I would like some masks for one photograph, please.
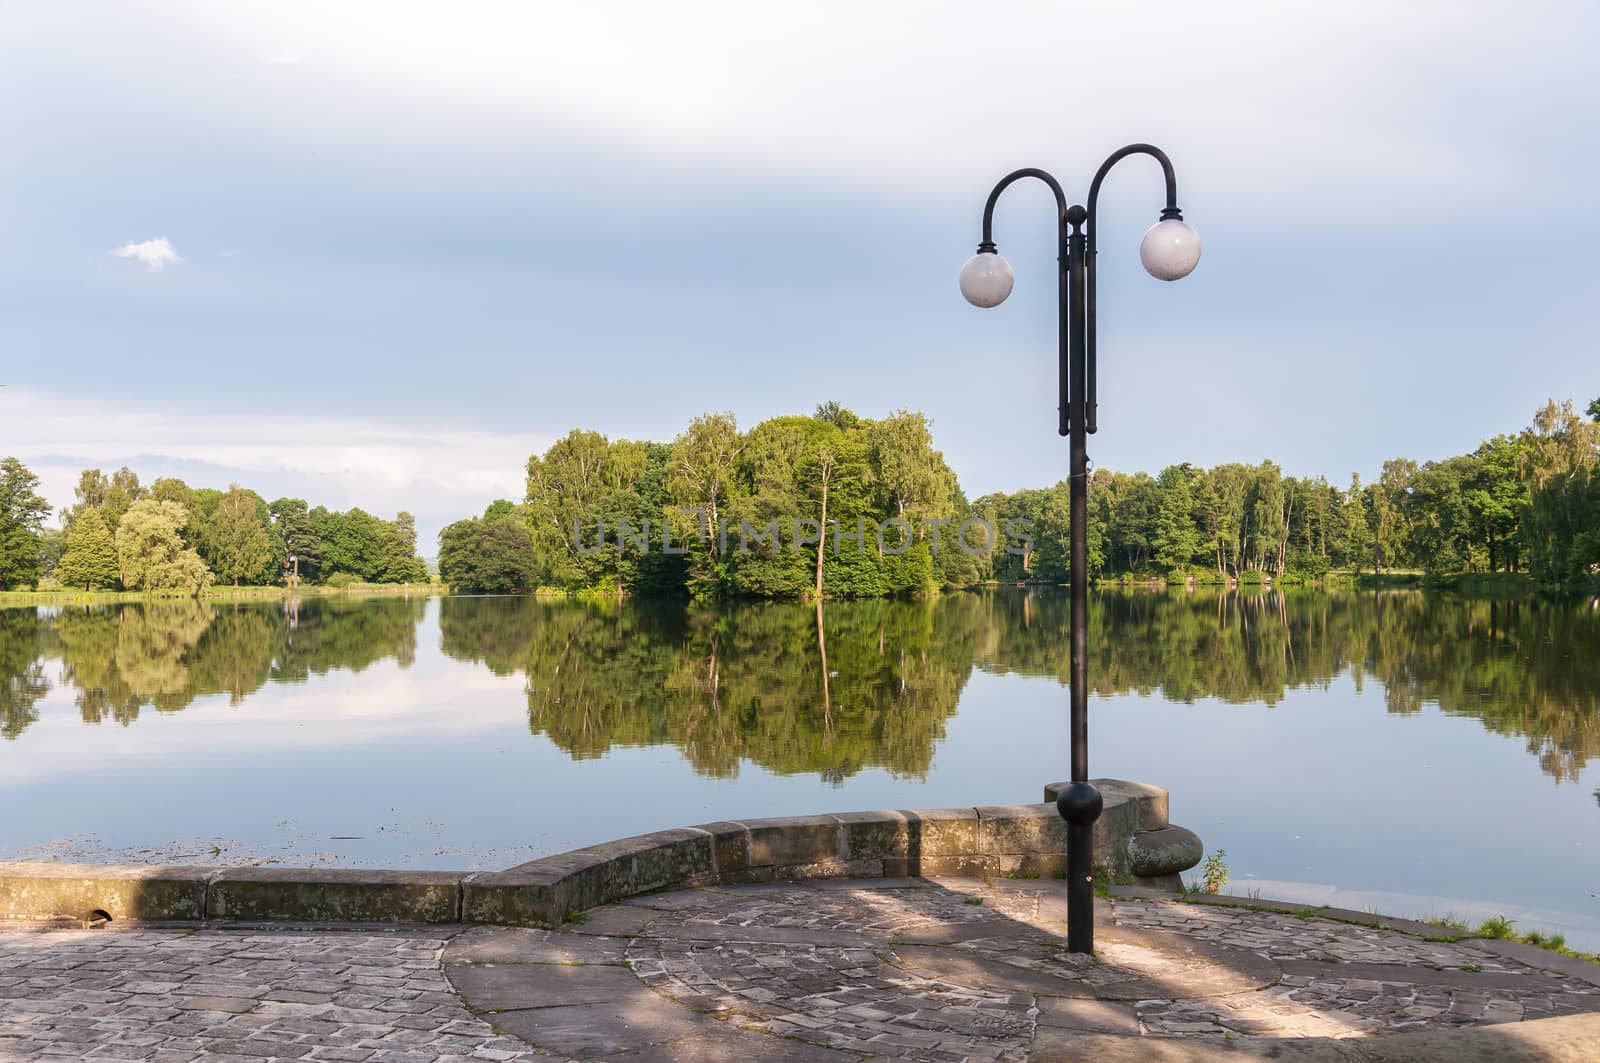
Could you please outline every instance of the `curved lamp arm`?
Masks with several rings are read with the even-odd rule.
[[[1166,206],[1161,213],[1161,220],[1182,218],[1178,207],[1175,172],[1170,159],[1162,150],[1150,144],[1136,143],[1124,147],[1111,154],[1099,168],[1091,183],[1087,203],[1086,337],[1087,356],[1085,427],[1090,435],[1097,431],[1096,370],[1097,363],[1095,273],[1097,200],[1103,180],[1116,164],[1130,155],[1141,154],[1152,156],[1161,166],[1165,182]]]
[[[995,206],[1001,194],[1014,182],[1023,178],[1035,178],[1048,186],[1053,194],[1057,208],[1057,224],[1056,229],[1061,267],[1058,271],[1058,307],[1060,340],[1058,354],[1058,407],[1060,434],[1066,435],[1068,431],[1069,409],[1068,309],[1067,274],[1065,267],[1068,260],[1068,245],[1067,230],[1069,210],[1065,194],[1056,179],[1046,171],[1032,167],[1015,170],[1000,180],[989,195],[984,208],[982,223],[982,239],[977,253],[998,253],[992,237],[992,219]]]
[[[1000,180],[990,194],[985,204],[982,221],[982,241],[979,246],[979,252],[994,252],[996,248],[992,238],[992,219],[994,209],[1000,196],[1008,186],[1020,179],[1031,177],[1039,180],[1048,186],[1054,195],[1058,212],[1058,221],[1064,224],[1068,207],[1063,190],[1054,177],[1046,171],[1036,168],[1023,168],[1010,173]]]

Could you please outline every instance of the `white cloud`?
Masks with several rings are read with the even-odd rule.
[[[110,254],[118,257],[134,259],[144,264],[149,272],[157,272],[182,261],[175,248],[168,238],[163,236],[143,241],[130,242],[112,250]]]
[[[0,416],[19,458],[41,477],[41,492],[57,510],[71,505],[80,470],[91,466],[111,471],[127,463],[147,483],[160,476],[178,476],[193,486],[225,487],[235,481],[268,497],[291,496],[338,509],[359,506],[383,517],[405,509],[417,517],[420,551],[431,556],[437,531],[447,522],[474,514],[496,498],[521,498],[528,456],[546,449],[555,438],[547,434],[486,432],[445,424],[426,424],[408,416],[402,424],[352,417],[268,412],[229,412],[141,402],[137,410],[115,402],[43,392],[0,390]]]
[[[1195,7],[1175,0],[1134,5],[1001,5],[823,2],[774,8],[723,0],[676,5],[523,5],[484,0],[438,5],[353,0],[343,4],[216,5],[189,0],[177,9],[208,32],[274,53],[314,53],[329,76],[465,111],[619,140],[662,155],[908,193],[963,194],[1015,165],[1061,166],[1080,185],[1105,152],[1130,139],[1152,139],[1172,151],[1190,188],[1304,211],[1315,195],[1338,194],[1346,214],[1365,217],[1392,200],[1405,210],[1450,199],[1500,203],[1506,184],[1532,175],[1565,181],[1565,163],[1548,152],[1520,160],[1484,144],[1516,137],[1531,114],[1553,124],[1591,94],[1580,8],[1550,9],[1513,22],[1436,0],[1399,5],[1379,0],[1313,7],[1244,0]],[[349,117],[285,107],[276,119],[304,130]],[[1490,66],[1504,73],[1488,90],[1482,72]]]

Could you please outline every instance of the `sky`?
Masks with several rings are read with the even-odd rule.
[[[1077,200],[1104,155],[1133,140],[1160,144],[1176,163],[1181,207],[1205,243],[1200,268],[1178,284],[1153,281],[1138,267],[1138,239],[1163,205],[1157,168],[1144,158],[1123,162],[1104,186],[1099,232],[1100,430],[1089,451],[1098,467],[1155,472],[1170,463],[1274,460],[1294,474],[1373,478],[1387,457],[1443,458],[1525,425],[1544,400],[1600,397],[1592,308],[1600,299],[1596,257],[1600,9],[1589,3],[1483,3],[797,4],[106,2],[0,0],[0,448],[38,471],[52,504],[69,506],[78,469],[96,465],[344,507],[414,512],[426,553],[441,525],[522,492],[525,460],[573,427],[667,441],[699,412],[732,410],[744,426],[834,399],[867,416],[921,409],[969,496],[1059,481],[1067,454],[1056,432],[1051,203],[1042,187],[1015,186],[996,212],[996,239],[1018,274],[1015,295],[995,311],[970,308],[955,286],[993,182],[1020,165],[1049,168]]]

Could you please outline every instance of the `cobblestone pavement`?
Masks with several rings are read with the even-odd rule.
[[[439,931],[341,931],[103,930],[0,931],[0,1060],[145,1060],[174,1063],[200,1058],[216,1061],[279,1059],[387,1063],[439,1063],[462,1060],[511,1061],[535,1055],[525,1043],[501,1035],[465,1008],[446,980],[439,959],[447,940]]]
[[[667,893],[610,906],[559,932],[473,929],[446,950],[447,971],[470,1005],[493,1009],[496,1024],[553,1053],[574,1058],[828,1060],[1074,1060],[1090,1038],[1103,1055],[1110,1034],[1127,1046],[1184,1043],[1267,1049],[1280,1038],[1322,1039],[1328,1058],[1343,1059],[1354,1039],[1600,1011],[1600,967],[1578,972],[1521,962],[1468,943],[1431,942],[1414,935],[1331,920],[1147,899],[1104,902],[1097,916],[1097,956],[1084,958],[1064,951],[1065,898],[1060,882],[887,880],[718,888]],[[637,1016],[598,1035],[581,1027],[602,1018],[601,1000]]]
[[[644,1063],[860,1063],[864,1060],[1095,1060],[1213,1058],[1207,1052],[1277,1055],[1292,1037],[1295,1060],[1503,1058],[1499,1045],[1462,1054],[1459,1039],[1515,1028],[1526,1059],[1589,1059],[1600,1038],[1600,969],[1520,945],[1426,941],[1418,934],[1316,918],[1141,898],[1100,903],[1095,957],[1071,955],[1063,947],[1065,900],[1060,882],[909,879],[730,887],[659,894],[597,909],[559,931],[493,927],[372,930],[121,929],[0,932],[0,1060],[238,1060],[266,1058],[384,1063],[546,1058]]]

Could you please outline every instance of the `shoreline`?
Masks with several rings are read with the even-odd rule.
[[[435,595],[452,593],[451,588],[441,583],[423,584],[356,584],[344,587],[304,585],[292,590],[284,586],[214,586],[201,596],[162,594],[143,591],[75,591],[57,590],[35,591],[0,591],[0,608],[36,605],[97,605],[181,601],[252,601],[350,596]]]

